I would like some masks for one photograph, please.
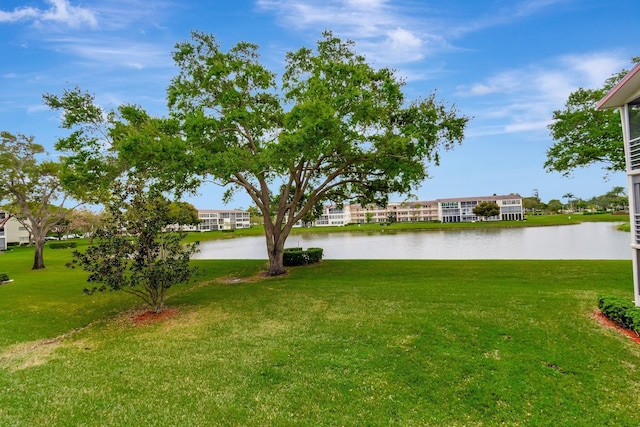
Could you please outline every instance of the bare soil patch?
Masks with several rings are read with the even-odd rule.
[[[634,331],[629,330],[624,328],[604,315],[600,310],[596,310],[593,314],[597,321],[602,325],[609,328],[614,329],[632,339],[636,344],[640,345],[640,336]]]
[[[172,317],[178,313],[178,310],[173,308],[165,308],[161,313],[156,313],[152,311],[146,311],[134,313],[131,318],[135,325],[143,325],[158,322],[168,318]]]

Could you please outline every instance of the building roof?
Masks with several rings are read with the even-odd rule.
[[[503,200],[522,199],[521,195],[513,193],[515,194],[503,195],[468,197],[447,198],[425,201],[427,200],[418,201],[396,202],[389,202],[387,207],[399,207],[403,206],[409,208],[416,205],[420,205],[422,207],[427,207],[431,205],[436,205],[440,202],[463,201],[486,201]],[[360,204],[354,204],[346,205],[344,206],[354,210],[363,209],[368,209],[368,207],[364,207]],[[382,210],[386,209],[379,206],[372,206],[372,208]]]
[[[518,194],[511,194],[509,195],[500,195],[486,196],[470,197],[454,198],[438,199],[437,202],[468,201],[487,201],[502,200],[521,199],[522,197]]]
[[[247,213],[247,211],[235,209],[230,210],[212,209],[197,209],[198,213]]]
[[[596,109],[608,109],[620,107],[631,101],[640,95],[640,64],[637,64],[618,84],[611,89],[607,95],[598,102]]]

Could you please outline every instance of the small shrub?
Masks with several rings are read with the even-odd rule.
[[[284,248],[283,261],[284,266],[296,266],[305,265],[305,255],[302,248]]]
[[[20,245],[20,243],[18,242],[7,242],[6,245],[8,247],[19,247]]]
[[[72,248],[76,248],[77,244],[76,242],[56,242],[54,243],[50,243],[49,247],[52,249],[61,249]]]
[[[598,306],[604,315],[621,326],[640,334],[640,307],[636,307],[632,301],[616,296],[603,296],[598,299]]]
[[[323,249],[321,248],[308,248],[306,252],[307,252],[308,258],[308,263],[311,264],[317,263],[321,261],[323,256]]]
[[[323,248],[310,248],[305,251],[301,248],[297,248],[285,248],[283,256],[283,262],[284,266],[298,266],[312,264],[319,262],[322,258],[323,254]]]
[[[6,273],[0,273],[0,282],[6,282],[10,280],[9,275]]]

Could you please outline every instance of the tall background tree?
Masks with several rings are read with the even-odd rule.
[[[0,201],[6,201],[5,207],[27,229],[33,239],[35,247],[33,269],[45,269],[44,258],[44,247],[46,234],[64,220],[70,210],[63,208],[68,199],[68,193],[64,190],[59,177],[61,163],[46,158],[46,153],[42,145],[35,143],[34,137],[21,134],[12,134],[8,132],[0,132]]]
[[[361,56],[356,54],[354,45],[325,32],[314,50],[305,47],[287,54],[281,85],[277,84],[275,74],[260,64],[257,45],[241,42],[225,53],[212,35],[193,31],[192,40],[177,44],[173,57],[180,70],[168,89],[170,114],[179,121],[190,150],[197,160],[192,172],[209,177],[230,189],[229,196],[237,189],[245,190],[263,216],[270,275],[284,273],[282,258],[285,242],[293,226],[320,203],[352,200],[363,203],[385,204],[390,193],[406,194],[427,177],[426,162],[438,163],[438,150],[451,148],[462,140],[467,118],[430,95],[424,99],[407,102],[402,91],[403,82],[387,68],[375,69]]]
[[[567,209],[570,211],[572,211],[572,202],[574,198],[574,196],[573,194],[569,192],[570,193],[565,193],[562,197],[566,199],[567,199]]]
[[[72,224],[72,229],[88,239],[90,245],[93,244],[93,240],[95,236],[95,233],[103,223],[104,219],[104,212],[96,212],[86,208],[84,209],[76,209],[70,217]]]
[[[193,205],[187,202],[179,201],[174,201],[169,204],[169,220],[171,225],[182,231],[184,226],[197,225],[202,221],[199,219],[198,210]]]
[[[475,206],[472,211],[476,215],[486,221],[488,218],[496,216],[500,214],[500,208],[495,202],[487,201],[482,201]]]
[[[596,89],[590,89],[580,88],[570,94],[562,110],[553,111],[553,122],[549,125],[550,133],[555,142],[547,151],[547,159],[544,164],[547,171],[556,171],[568,176],[578,168],[585,167],[596,164],[601,164],[606,173],[625,170],[625,163],[620,116],[618,110],[597,110],[596,105],[608,92],[616,84],[627,74],[628,70],[622,70],[604,82],[603,87]],[[634,57],[631,62],[636,63],[640,62],[640,57]]]

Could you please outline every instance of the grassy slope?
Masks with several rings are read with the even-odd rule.
[[[600,293],[630,296],[632,284],[630,261],[326,261],[317,266],[295,269],[286,277],[173,288],[168,305],[179,310],[176,316],[155,324],[135,326],[125,317],[112,315],[138,303],[122,294],[108,293],[89,297],[82,295],[85,273],[65,268],[70,250],[48,251],[46,272],[30,272],[30,251],[22,249],[0,255],[2,266],[16,281],[0,288],[0,425],[101,425],[461,425],[638,425],[640,348],[630,340],[598,325],[591,316]],[[261,261],[198,261],[203,280],[216,277],[239,278],[251,276],[263,266]],[[48,343],[33,340],[54,338],[90,323],[87,328]]]

